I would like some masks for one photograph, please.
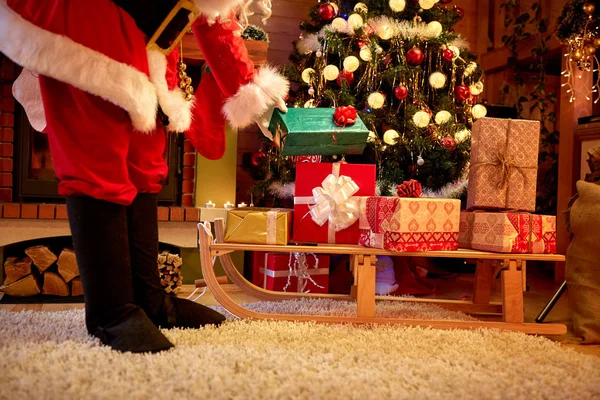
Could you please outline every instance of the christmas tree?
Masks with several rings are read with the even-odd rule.
[[[485,116],[486,108],[476,102],[483,89],[482,71],[475,62],[466,41],[451,28],[463,17],[464,11],[447,0],[366,0],[362,2],[342,1],[317,3],[310,12],[310,19],[301,23],[302,33],[290,58],[292,65],[283,68],[293,85],[288,102],[289,107],[323,107],[354,106],[370,132],[367,147],[362,157],[352,157],[351,162],[376,163],[378,173],[378,192],[382,195],[393,195],[396,185],[410,179],[419,180],[429,195],[449,195],[449,188],[464,188],[465,170],[468,166],[470,146],[470,130],[474,120]],[[280,198],[293,195],[294,167],[295,158],[281,158],[277,148],[269,145],[251,157],[251,173],[258,183],[253,190],[256,199],[268,193]]]

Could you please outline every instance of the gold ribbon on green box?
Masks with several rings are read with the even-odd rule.
[[[231,209],[228,213],[225,236],[224,241],[228,243],[265,244],[272,245],[284,245],[288,244],[291,235],[292,215],[292,210],[288,209],[252,208]]]

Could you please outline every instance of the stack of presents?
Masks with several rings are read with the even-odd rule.
[[[230,210],[226,225],[225,242],[284,245],[292,243],[358,245],[398,252],[455,251],[459,248],[508,253],[554,253],[556,246],[556,217],[532,214],[535,208],[539,137],[539,123],[535,121],[483,118],[474,123],[472,133],[472,149],[467,203],[461,208],[461,200],[421,197],[420,185],[415,181],[406,182],[398,187],[398,197],[376,196],[376,165],[311,162],[309,156],[297,164],[294,209],[243,208]],[[360,152],[369,132],[359,118],[352,127],[341,128],[331,123],[331,109],[290,109],[288,113],[272,119],[271,128],[280,144],[284,156],[315,154],[323,155],[345,153],[348,148]],[[255,253],[253,283],[266,289],[279,291],[328,293],[330,256],[308,253]],[[322,125],[319,132],[304,132],[307,112]],[[329,116],[318,114],[330,112]]]

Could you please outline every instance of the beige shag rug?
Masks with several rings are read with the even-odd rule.
[[[0,310],[0,399],[255,399],[596,399],[600,398],[600,358],[575,352],[545,338],[491,330],[453,331],[388,326],[364,327],[341,325],[319,325],[311,323],[228,321],[219,328],[210,327],[193,330],[167,330],[163,331],[177,347],[167,352],[153,355],[123,354],[112,351],[86,335],[83,310],[59,312],[11,312]],[[321,300],[256,303],[247,307],[264,312],[351,313],[353,304]],[[388,303],[382,302],[377,304],[379,315],[425,318],[468,319],[464,314],[446,311],[431,305]]]

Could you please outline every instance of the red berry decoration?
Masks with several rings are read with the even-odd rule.
[[[445,49],[442,54],[442,58],[444,61],[451,62],[454,58],[454,52],[450,49]]]
[[[335,9],[331,4],[327,3],[326,3],[319,6],[318,11],[319,18],[324,21],[328,21],[332,20],[335,16]]]
[[[470,98],[471,96],[470,88],[465,85],[461,84],[456,86],[455,89],[454,93],[455,97],[458,101],[463,102]]]
[[[451,152],[455,150],[457,145],[455,139],[450,136],[447,136],[442,139],[441,138],[440,144]]]
[[[354,81],[354,73],[346,70],[342,70],[338,75],[337,79],[336,80],[339,86],[342,86],[342,80],[345,80],[348,86],[352,85]]]
[[[342,127],[352,125],[356,122],[357,116],[356,109],[352,106],[340,106],[335,109],[333,119],[334,123],[338,126]]]
[[[394,94],[396,98],[400,100],[405,99],[408,95],[408,89],[403,85],[398,85],[394,90]]]
[[[455,11],[459,20],[462,20],[464,16],[464,9],[460,7],[455,7]]]
[[[360,48],[364,47],[366,43],[365,40],[361,39],[360,38],[357,42],[358,47]]]
[[[414,66],[419,65],[423,62],[424,58],[424,54],[422,50],[419,48],[415,47],[411,49],[406,53],[406,57],[408,64],[409,64]]]
[[[251,162],[253,166],[257,167],[261,164],[262,160],[265,156],[266,155],[262,152],[253,152],[251,156]]]

